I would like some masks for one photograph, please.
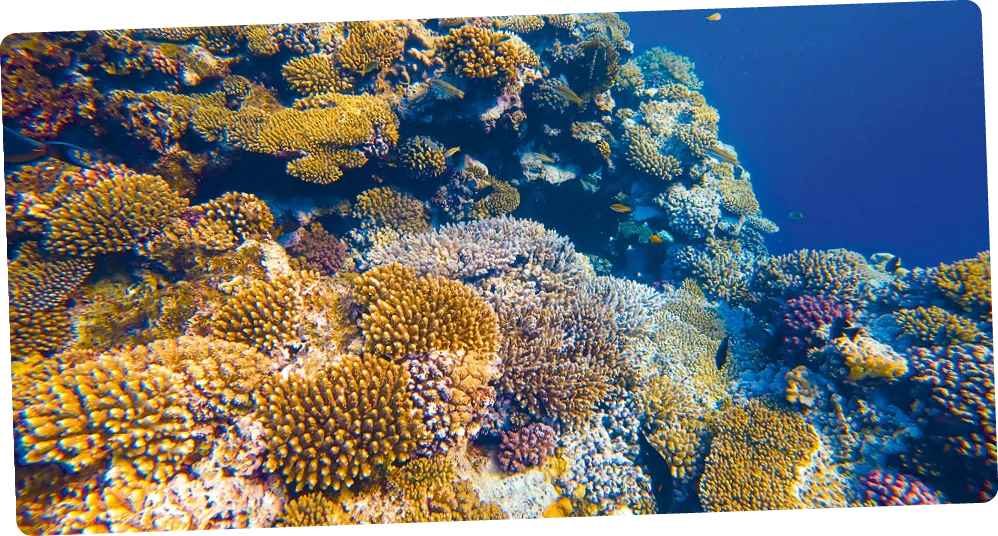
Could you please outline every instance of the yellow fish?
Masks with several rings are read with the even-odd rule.
[[[380,62],[377,60],[373,60],[366,65],[365,65],[361,72],[361,76],[366,76],[380,66]]]
[[[651,241],[650,242],[658,244],[663,242],[663,240],[660,236],[656,235],[651,235],[649,239]]]
[[[626,213],[631,211],[631,208],[625,205],[619,203],[615,203],[610,206],[611,210],[620,213]]]
[[[716,22],[720,21],[722,17],[721,14],[716,12],[710,15],[705,18],[705,22]]]
[[[716,146],[705,149],[705,153],[721,162],[730,164],[734,166],[738,165],[738,161],[736,156],[721,147]]]
[[[552,86],[558,96],[566,101],[572,102],[579,106],[583,104],[583,99],[579,96],[564,82],[555,82]]]
[[[447,150],[444,154],[445,158],[448,157],[452,156],[461,150],[460,146],[458,146]]]
[[[462,100],[464,96],[464,92],[451,84],[442,80],[436,79],[431,79],[429,82],[432,86],[439,90],[446,95],[451,96],[456,96]]]
[[[538,158],[543,162],[548,163],[555,163],[555,159],[545,154],[537,153],[535,153]]]

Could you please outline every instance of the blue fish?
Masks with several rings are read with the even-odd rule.
[[[51,157],[73,165],[85,168],[93,168],[98,161],[97,157],[91,152],[71,144],[60,142],[42,142],[31,139],[4,125],[3,130],[3,141],[4,163],[11,163],[15,164],[30,162],[46,157]]]

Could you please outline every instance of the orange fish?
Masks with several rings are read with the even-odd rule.
[[[626,213],[631,211],[631,208],[627,206],[622,204],[617,203],[610,206],[611,210],[620,213]]]
[[[649,239],[651,241],[650,242],[658,244],[663,242],[663,240],[660,236],[656,235],[651,235]]]
[[[714,13],[703,19],[707,22],[716,22],[720,21],[722,17],[720,13]]]

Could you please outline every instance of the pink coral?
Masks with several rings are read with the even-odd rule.
[[[885,471],[877,469],[860,478],[865,500],[874,502],[879,506],[914,505],[921,504],[939,504],[939,497],[922,482],[915,477],[890,471]]]
[[[507,472],[517,472],[527,468],[543,464],[554,450],[557,439],[554,429],[543,423],[534,423],[517,430],[502,432],[502,441],[498,458],[500,466]]]
[[[854,317],[851,306],[823,296],[802,296],[787,300],[773,315],[772,320],[776,336],[780,338],[780,354],[790,362],[799,362],[813,349],[822,346],[825,342],[818,332],[823,326],[828,326],[837,318],[841,318],[848,322]]]

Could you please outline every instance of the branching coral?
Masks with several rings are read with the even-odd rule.
[[[325,230],[319,222],[311,223],[307,228],[303,227],[296,235],[295,241],[287,247],[288,252],[300,261],[301,269],[315,270],[328,275],[332,275],[343,265],[346,254],[346,245],[337,238]]]
[[[402,57],[404,50],[404,43],[408,35],[408,31],[402,21],[362,21],[347,23],[346,40],[338,50],[338,58],[344,70],[360,75],[365,75],[375,70],[389,69],[395,61]]]
[[[399,496],[406,504],[404,518],[405,522],[428,522],[486,520],[504,519],[508,517],[496,504],[482,501],[472,487],[470,483],[457,477],[453,464],[448,458],[435,457],[414,459],[390,475],[387,487],[394,494]]]
[[[217,337],[234,342],[241,342],[266,350],[280,348],[294,341],[296,316],[303,301],[291,279],[278,279],[272,282],[258,280],[251,283],[245,288],[230,297],[212,319],[212,330]]]
[[[700,481],[700,502],[706,511],[748,511],[805,508],[798,496],[801,470],[811,464],[811,458],[819,446],[819,439],[813,428],[797,414],[782,410],[770,409],[757,401],[744,406],[734,406],[726,410],[718,423],[718,432],[712,441],[703,475]]]
[[[556,433],[550,426],[540,423],[533,423],[517,430],[502,432],[502,442],[499,447],[498,460],[501,467],[508,472],[516,472],[545,463],[549,455],[553,453],[557,439]]]
[[[53,252],[77,256],[91,256],[130,249],[163,227],[186,206],[187,201],[176,194],[160,177],[140,174],[127,168],[104,164],[98,173],[101,179],[92,187],[68,197],[48,214],[48,232],[45,246]]]
[[[325,54],[314,54],[292,58],[283,66],[282,73],[285,79],[292,88],[299,93],[308,96],[337,92],[343,92],[353,87],[353,82],[350,77],[343,76],[340,72],[336,56]]]
[[[202,205],[193,208],[206,219],[223,223],[229,228],[231,233],[239,242],[254,238],[267,236],[274,223],[274,217],[267,205],[254,194],[239,192],[228,192],[217,198],[213,199]]]
[[[482,353],[496,352],[498,345],[497,315],[471,288],[460,283],[435,276],[417,277],[415,270],[395,264],[375,268],[363,274],[354,284],[354,300],[365,309],[359,322],[365,338],[365,351],[398,360],[409,354],[426,352],[430,350],[467,351]]]
[[[870,501],[878,506],[892,506],[926,504],[940,504],[940,499],[937,493],[929,489],[925,484],[915,477],[894,472],[877,469],[860,478],[865,501]]]
[[[280,518],[276,522],[276,527],[298,527],[329,526],[342,524],[344,517],[343,509],[339,502],[330,499],[320,492],[311,492],[303,495],[286,503]]]
[[[10,346],[12,357],[24,358],[37,353],[46,354],[56,351],[72,338],[73,334],[72,318],[68,309],[62,305],[56,305],[44,310],[26,313],[11,308],[9,317],[11,333]]]
[[[472,79],[494,79],[503,84],[517,79],[519,68],[536,63],[537,59],[531,50],[517,38],[513,38],[508,34],[474,26],[463,26],[451,30],[438,41],[437,51],[448,65],[448,70],[460,76]]]
[[[700,89],[703,85],[694,72],[695,64],[686,57],[678,55],[663,47],[654,47],[645,52],[634,61],[642,69],[647,86],[662,87],[673,81],[677,81],[694,90]]]
[[[447,167],[444,147],[438,142],[432,138],[424,136],[413,136],[398,145],[399,159],[402,166],[414,176],[421,178],[437,177],[445,171]]]
[[[520,194],[518,189],[507,182],[488,177],[488,180],[480,181],[479,189],[491,192],[476,201],[471,213],[472,218],[482,219],[504,215],[513,212],[520,204]]]
[[[984,321],[991,322],[992,314],[990,261],[990,250],[978,254],[976,258],[959,261],[949,265],[943,264],[937,269],[932,271],[930,277],[931,282],[937,287],[950,299],[969,313],[975,314]]]
[[[430,229],[429,223],[424,205],[414,197],[389,187],[380,187],[367,190],[359,195],[353,209],[352,217],[362,220],[362,227],[388,227],[402,234],[426,232]]]
[[[81,363],[56,371],[48,381],[34,385],[20,415],[24,428],[22,441],[26,450],[24,457],[28,463],[50,462],[59,463],[74,471],[98,467],[108,459],[129,464],[145,477],[162,481],[175,473],[195,448],[192,433],[193,417],[188,409],[182,377],[161,365],[136,360],[127,351],[105,355],[94,361]]]
[[[641,392],[642,409],[645,414],[643,429],[646,439],[663,457],[669,465],[673,476],[683,480],[693,479],[698,473],[698,466],[707,446],[708,425],[710,421],[710,413],[692,400],[686,387],[665,376],[660,375],[651,379]]]
[[[853,320],[852,307],[827,297],[806,295],[788,300],[773,313],[772,320],[775,335],[780,339],[780,354],[790,363],[801,362],[812,350],[824,346],[831,325],[838,318],[848,323]],[[826,331],[824,337],[820,330]]]
[[[739,216],[753,216],[760,212],[760,206],[753,192],[751,182],[744,180],[721,180],[716,184],[721,195],[721,204],[724,209]]]
[[[85,259],[47,259],[43,257],[36,242],[26,242],[20,246],[16,258],[7,265],[9,305],[11,310],[26,314],[41,311],[64,302],[90,274],[94,266],[93,262]]]
[[[336,491],[363,481],[379,479],[390,465],[408,460],[424,433],[419,411],[415,409],[406,389],[409,376],[404,367],[376,357],[365,359],[345,355],[336,363],[328,363],[321,368],[303,375],[291,374],[286,378],[269,380],[263,384],[257,399],[259,419],[265,430],[268,447],[266,469],[270,472],[280,472],[295,491],[331,488]]]
[[[652,135],[651,130],[641,124],[625,130],[623,138],[627,148],[627,160],[635,169],[654,177],[667,181],[682,174],[682,168],[678,160],[670,154],[663,154],[659,144]]]
[[[775,297],[789,298],[802,293],[831,297],[843,300],[853,300],[858,297],[860,284],[864,281],[865,273],[867,268],[865,260],[861,255],[844,250],[812,250],[804,249],[787,254],[765,259],[759,262],[752,285],[754,290]]]
[[[980,342],[986,337],[972,320],[935,306],[902,309],[893,316],[905,335],[910,335],[920,346],[948,346],[952,344],[973,343]]]
[[[960,427],[952,427],[932,439],[944,443],[946,452],[969,458],[988,461],[992,470],[998,458],[996,454],[994,369],[993,351],[985,345],[967,345],[916,349],[911,360],[914,371],[912,381],[924,395],[915,403],[913,414],[924,420],[951,419],[964,425]]]

